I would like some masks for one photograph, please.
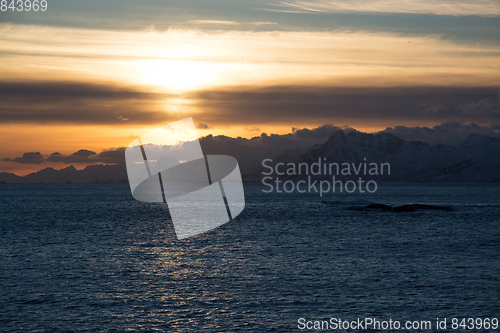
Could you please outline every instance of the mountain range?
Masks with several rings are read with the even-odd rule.
[[[4,172],[0,173],[0,182],[5,183],[128,183],[126,168],[124,163],[119,164],[111,165],[105,165],[101,164],[88,166],[82,170],[78,170],[72,165],[60,170],[57,170],[53,168],[46,168],[37,172],[31,173],[23,177],[18,176],[12,173]]]
[[[369,134],[356,131],[352,131],[346,135],[343,131],[337,131],[323,144],[303,152],[295,151],[289,151],[273,160],[272,164],[283,163],[293,163],[297,165],[304,163],[310,167],[313,163],[336,163],[340,165],[347,163],[353,165],[375,163],[379,165],[387,162],[390,166],[390,174],[380,175],[372,178],[384,181],[433,182],[481,182],[500,181],[500,139],[473,134],[456,146],[440,144],[431,145],[417,141],[405,141],[396,136],[389,133]],[[275,178],[288,179],[305,178],[304,174],[300,175],[278,175],[274,173],[269,176]],[[262,177],[263,167],[254,170],[250,179],[255,180]],[[347,179],[356,179],[360,176],[353,173],[351,175],[336,177]],[[332,178],[324,174],[314,177],[315,179]]]
[[[500,139],[473,134],[456,146],[440,144],[431,145],[417,141],[406,141],[390,133],[369,134],[351,130],[348,134],[340,130],[332,134],[326,142],[307,148],[298,147],[284,151],[281,155],[268,157],[274,163],[303,163],[311,165],[319,160],[326,163],[384,163],[390,163],[390,174],[380,175],[377,179],[386,181],[429,182],[491,182],[500,181]],[[47,168],[23,177],[4,172],[0,173],[0,182],[5,183],[127,183],[127,174],[124,162],[112,165],[91,165],[82,170],[78,170],[73,166],[58,170]],[[244,182],[260,182],[263,176],[262,159],[257,160],[249,159],[243,148],[235,157],[245,166],[240,166]],[[212,154],[215,149],[218,154],[224,154],[224,149],[215,147],[208,150],[202,147],[205,153]],[[299,176],[281,175],[274,174],[270,176],[287,179]]]

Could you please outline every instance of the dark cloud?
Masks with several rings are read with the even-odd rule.
[[[332,134],[340,129],[344,130],[347,133],[353,130],[352,128],[346,125],[342,127],[335,126],[328,124],[323,125],[311,130],[307,128],[299,129],[293,127],[292,132],[296,138],[301,139],[311,140],[318,139],[325,139],[329,138]]]
[[[120,148],[105,150],[98,154],[90,150],[82,149],[70,155],[64,155],[58,152],[54,152],[48,156],[44,156],[40,152],[32,153],[34,152],[24,153],[22,157],[10,158],[4,158],[3,161],[7,161],[25,164],[39,164],[48,162],[53,163],[76,164],[91,164],[100,163],[113,164],[122,163],[126,160],[124,156],[125,148],[120,146]]]
[[[88,163],[91,157],[98,155],[95,152],[83,149],[80,150],[70,155],[65,156],[57,152],[54,153],[49,156],[46,160],[47,162],[60,163],[67,163],[65,164],[74,163]]]
[[[124,162],[125,158],[125,147],[122,147],[118,148],[105,150],[98,154],[97,158],[101,161],[105,163],[120,163]]]
[[[207,129],[210,127],[205,123],[200,123],[195,127],[198,129]]]
[[[499,101],[494,99],[484,98],[475,103],[461,104],[459,107],[463,114],[468,115],[474,115],[479,116],[492,117],[496,120],[500,114]]]
[[[42,154],[39,152],[26,152],[25,154],[24,152],[22,157],[17,157],[12,159],[10,158],[4,158],[3,161],[7,161],[14,162],[22,164],[40,164],[44,162],[44,158]]]
[[[366,122],[378,127],[388,121],[417,121],[438,123],[455,119],[461,122],[500,123],[500,112],[498,102],[498,87],[421,87],[353,88],[327,87],[273,86],[258,88],[238,87],[213,90],[194,91],[185,95],[200,112],[193,111],[192,116],[199,121],[198,128],[205,129],[218,125],[236,125],[257,126],[261,124],[273,124],[290,125],[303,123]],[[117,124],[162,123],[178,120],[178,114],[168,112],[168,99],[172,95],[146,92],[136,88],[94,84],[58,82],[0,82],[0,121],[4,123],[13,122]]]
[[[452,119],[464,122],[500,122],[500,113],[498,109],[498,87],[415,87],[361,88],[276,86],[256,89],[235,88],[230,90],[209,90],[194,92],[190,95],[204,111],[203,120],[212,123],[273,123],[290,124],[294,122],[323,122],[340,121],[348,123],[353,120],[380,125],[387,121],[402,121],[443,122]]]
[[[171,97],[170,95],[145,92],[135,88],[98,84],[62,82],[0,82],[0,99],[2,103],[0,107],[0,122],[65,123],[121,124],[125,121],[135,123],[144,123],[165,122],[178,120],[176,116],[172,117],[161,108],[160,102]]]
[[[451,121],[449,122],[445,122],[440,125],[435,126],[431,128],[427,127],[410,127],[402,126],[390,127],[380,132],[387,132],[409,141],[421,141],[431,144],[435,144],[439,143],[455,145],[463,141],[471,134],[475,134],[492,137],[496,137],[500,138],[500,125],[484,126],[480,126],[475,123],[465,124],[455,121]]]
[[[496,131],[500,131],[500,123],[498,124],[492,124],[490,127],[491,129]]]

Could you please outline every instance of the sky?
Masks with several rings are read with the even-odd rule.
[[[284,135],[300,129],[349,128],[372,133],[387,131],[407,139],[454,144],[469,133],[498,136],[500,125],[500,3],[496,0],[457,1],[439,0],[370,1],[366,0],[267,1],[207,0],[203,1],[47,0],[47,11],[0,11],[0,138],[4,143],[0,152],[0,170],[22,175],[47,167],[62,168],[71,163],[80,169],[89,163],[88,156],[96,163],[113,162],[108,157],[137,137],[161,125],[193,116],[199,136],[219,135],[263,138],[262,133]]]

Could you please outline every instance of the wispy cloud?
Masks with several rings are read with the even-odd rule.
[[[308,1],[296,0],[294,1],[281,1],[273,10],[286,12],[307,13],[313,13],[317,12],[328,13],[400,13],[423,14],[445,15],[460,16],[470,15],[485,16],[491,16],[495,17],[500,16],[500,3],[496,0],[477,0],[473,1],[459,0],[394,0],[390,1],[380,0],[322,0]]]
[[[458,43],[441,39],[439,35],[412,36],[389,33],[351,32],[343,31],[321,32],[291,32],[215,31],[207,32],[175,29],[164,32],[128,32],[0,25],[4,29],[0,37],[0,70],[4,80],[32,79],[37,76],[59,81],[71,77],[81,81],[100,82],[126,82],[132,85],[149,85],[165,91],[202,89],[212,86],[272,84],[299,82],[346,85],[418,85],[422,84],[459,85],[494,85],[500,82],[499,51],[498,44]]]
[[[260,21],[252,22],[247,22],[243,21],[239,22],[235,21],[215,20],[189,20],[188,23],[196,27],[213,28],[236,28],[240,29],[245,27],[248,28],[263,26],[274,26],[279,24],[275,22]]]
[[[235,21],[231,21],[215,20],[191,20],[187,22],[198,24],[204,24],[223,25],[239,25],[240,23]]]

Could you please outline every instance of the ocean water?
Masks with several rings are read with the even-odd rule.
[[[76,332],[83,331],[124,332],[300,332],[298,318],[311,321],[338,318],[343,320],[370,317],[380,320],[417,321],[447,318],[449,332],[452,318],[500,318],[500,184],[380,184],[375,194],[332,194],[322,198],[315,194],[264,194],[260,185],[245,185],[246,209],[236,219],[206,234],[180,241],[176,239],[166,205],[141,203],[133,200],[127,184],[1,184],[0,192],[0,332]],[[405,213],[351,211],[344,207],[321,204],[321,200],[353,200],[357,199],[394,204],[421,203],[450,205],[455,211],[421,211]]]

